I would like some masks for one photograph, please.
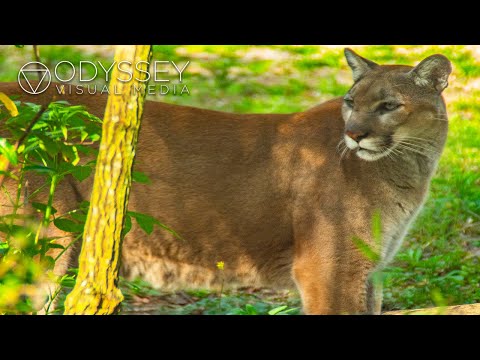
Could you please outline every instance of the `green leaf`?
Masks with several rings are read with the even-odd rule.
[[[22,153],[28,154],[30,152],[38,149],[39,144],[39,140],[36,138],[33,139],[33,140],[30,138],[27,143],[27,144],[22,151]]]
[[[372,231],[373,237],[377,245],[381,245],[382,241],[382,232],[381,215],[379,210],[378,210],[374,212],[372,219]]]
[[[55,265],[55,260],[50,256],[45,256],[42,260],[42,261],[44,265],[47,269],[53,269]]]
[[[36,202],[32,202],[31,204],[33,208],[34,208],[44,213],[45,213],[47,206],[46,204]],[[51,214],[55,214],[57,211],[52,205],[51,210]]]
[[[62,249],[62,250],[66,248],[62,245],[57,243],[49,243],[47,246],[47,247],[52,249],[54,248],[58,249]]]
[[[71,163],[73,165],[77,165],[80,160],[76,146],[72,146],[64,145],[61,150],[64,160]]]
[[[413,254],[412,259],[413,257],[414,263],[418,263],[420,260],[423,254],[423,252],[421,248],[418,248],[414,250],[412,254]]]
[[[144,173],[143,172],[133,171],[132,174],[132,180],[138,183],[149,184],[151,183],[151,181],[149,177]]]
[[[372,273],[371,272],[370,278],[373,285],[378,287],[383,285],[384,279],[384,273],[383,273],[380,271],[376,271]]]
[[[0,255],[3,255],[7,253],[9,249],[9,245],[8,242],[0,242]]]
[[[68,138],[68,131],[66,126],[64,125],[62,125],[61,128],[62,133],[64,137],[65,142]]]
[[[29,166],[25,166],[24,169],[26,171],[34,171],[41,174],[47,174],[52,175],[56,174],[56,171],[53,169],[45,166],[37,165],[27,165]]]
[[[7,159],[10,164],[15,165],[17,164],[17,155],[15,149],[15,147],[8,142],[5,138],[0,138],[0,154],[3,154]]]
[[[85,200],[79,203],[79,209],[83,210],[84,212],[88,212],[89,206],[90,206],[90,202]]]
[[[18,232],[20,234],[24,232],[25,228],[25,227],[14,224],[11,225],[7,224],[0,223],[0,232],[4,232],[3,233],[12,235],[15,237]]]
[[[276,315],[282,315],[297,314],[298,316],[300,308],[296,307],[297,308],[291,308],[280,312]]]
[[[379,261],[380,260],[380,256],[364,241],[358,237],[354,236],[352,239],[355,245],[367,258],[375,263]]]
[[[54,220],[54,225],[59,229],[63,231],[70,232],[83,232],[84,224],[77,223],[67,219],[62,218],[58,218]]]
[[[75,285],[76,280],[74,275],[65,274],[60,280],[61,287],[62,286],[68,288],[73,288]]]
[[[89,166],[85,166],[77,165],[72,169],[71,173],[75,178],[81,182],[90,176],[92,172],[92,168]]]
[[[168,227],[160,222],[160,221],[149,215],[136,212],[132,211],[127,211],[127,214],[135,219],[140,227],[149,235],[153,232],[154,225],[156,225],[171,233],[174,236],[179,239],[184,240],[180,235],[173,230]]]
[[[5,107],[9,113],[11,117],[17,117],[19,114],[16,104],[6,95],[2,92],[0,92],[0,103],[2,103]]]
[[[19,180],[19,179],[16,175],[11,172],[7,171],[0,171],[0,175],[4,175],[17,181]]]
[[[155,223],[160,227],[169,232],[175,237],[178,239],[182,240],[186,240],[184,238],[180,236],[177,232],[158,221]]]
[[[90,137],[91,141],[95,142],[99,140],[100,140],[101,136],[98,134],[91,134]]]
[[[69,128],[77,128],[74,130],[77,130],[85,127],[85,124],[80,115],[82,115],[77,112],[74,112],[72,115],[68,116],[67,117],[67,121]]]
[[[87,132],[83,130],[81,132],[81,142],[85,141],[85,140],[88,136],[89,135],[88,132]]]
[[[77,145],[77,150],[83,154],[87,155],[94,154],[92,155],[96,155],[98,154],[98,150],[93,148],[89,146],[83,145]]]
[[[74,169],[74,165],[68,162],[60,162],[57,167],[57,169],[58,173],[63,174],[70,174]]]
[[[244,309],[239,308],[235,308],[233,309],[228,312],[227,311],[227,315],[247,315],[247,314]]]
[[[246,313],[249,315],[257,315],[258,313],[255,307],[250,304],[246,304],[245,307]]]
[[[47,136],[45,136],[42,134],[37,134],[37,136],[40,140],[39,146],[42,150],[46,151],[49,155],[53,157],[53,156],[57,155],[60,149],[59,145],[54,141]]]
[[[154,225],[159,222],[157,220],[151,216],[144,214],[131,211],[126,212],[136,220],[138,225],[149,235],[153,232]]]
[[[438,288],[435,288],[431,290],[431,297],[434,303],[437,307],[443,307],[447,305],[447,303],[444,297],[441,292]]]
[[[269,315],[275,315],[283,311],[284,310],[285,310],[289,307],[286,305],[282,305],[284,306],[280,306],[273,309],[269,311],[268,312]]]
[[[125,217],[125,221],[124,226],[122,233],[122,237],[125,237],[131,229],[132,225],[131,216],[127,213]]]
[[[69,213],[69,214],[73,219],[78,221],[82,223],[85,223],[86,221],[87,215],[82,212],[76,211],[74,212]]]

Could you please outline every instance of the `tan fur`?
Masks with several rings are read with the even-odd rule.
[[[124,242],[122,272],[127,277],[139,276],[164,289],[220,286],[222,275],[215,265],[217,261],[225,261],[224,275],[228,284],[299,288],[306,313],[317,314],[379,312],[381,299],[368,283],[368,274],[392,258],[410,224],[424,201],[430,180],[444,144],[447,131],[445,107],[440,94],[420,86],[406,75],[412,68],[380,66],[369,71],[369,64],[357,68],[353,90],[359,108],[350,112],[340,97],[303,112],[291,114],[234,114],[148,101],[145,106],[135,166],[136,170],[145,172],[154,182],[148,185],[133,184],[129,209],[153,215],[184,237],[181,241],[158,227],[150,237],[134,225]],[[338,149],[346,129],[353,121],[382,136],[391,131],[413,131],[431,140],[438,151],[431,159],[408,150],[394,159],[386,156],[374,161],[361,160],[353,151],[341,158]],[[394,128],[376,123],[369,106],[378,100],[376,90],[385,89],[403,97],[405,108],[393,116],[402,120]],[[384,235],[381,264],[373,264],[353,245],[352,236],[360,237],[372,245],[371,220],[377,208],[381,212]],[[70,178],[59,189],[53,204],[61,213],[76,208],[78,201],[89,199],[91,180],[79,183]],[[84,106],[95,115],[103,118],[106,96],[64,95],[60,98]],[[0,92],[22,95],[22,100],[38,103],[49,102],[54,94],[53,85],[48,92],[34,96],[24,95],[16,83],[0,84]],[[56,271],[62,272],[75,256],[73,251],[64,256]],[[29,186],[34,189],[41,181],[32,177]],[[446,121],[433,121],[434,116]]]

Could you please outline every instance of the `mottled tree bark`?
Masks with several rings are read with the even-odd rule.
[[[147,63],[151,56],[151,46],[135,46],[118,46],[115,53],[115,62],[129,61],[130,65],[124,62],[121,68],[134,74],[130,80],[130,75],[114,67],[112,71],[109,92],[96,168],[90,207],[83,236],[83,243],[79,261],[79,271],[75,286],[65,301],[65,314],[114,314],[118,309],[124,297],[118,287],[118,275],[121,250],[121,234],[128,202],[132,168],[145,95]],[[136,65],[140,68],[143,72],[137,70]],[[137,91],[140,87],[143,91]]]

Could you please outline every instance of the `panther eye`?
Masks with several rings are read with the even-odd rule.
[[[349,107],[352,108],[353,108],[354,104],[354,102],[352,98],[348,96],[347,95],[344,99],[345,104]]]
[[[403,104],[391,102],[386,102],[382,104],[381,103],[379,111],[380,110],[387,111],[392,111],[397,109],[403,105]]]

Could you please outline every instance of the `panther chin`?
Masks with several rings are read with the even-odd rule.
[[[388,149],[384,151],[376,151],[363,148],[358,148],[355,152],[358,157],[364,160],[369,161],[375,161],[385,156],[389,153],[390,149]]]
[[[392,145],[387,148],[384,148],[388,145],[384,141],[377,139],[365,139],[358,143],[345,134],[344,139],[346,146],[356,154],[360,158],[367,161],[375,161],[380,159],[388,155],[393,149]],[[384,145],[379,148],[378,144],[380,142]]]

